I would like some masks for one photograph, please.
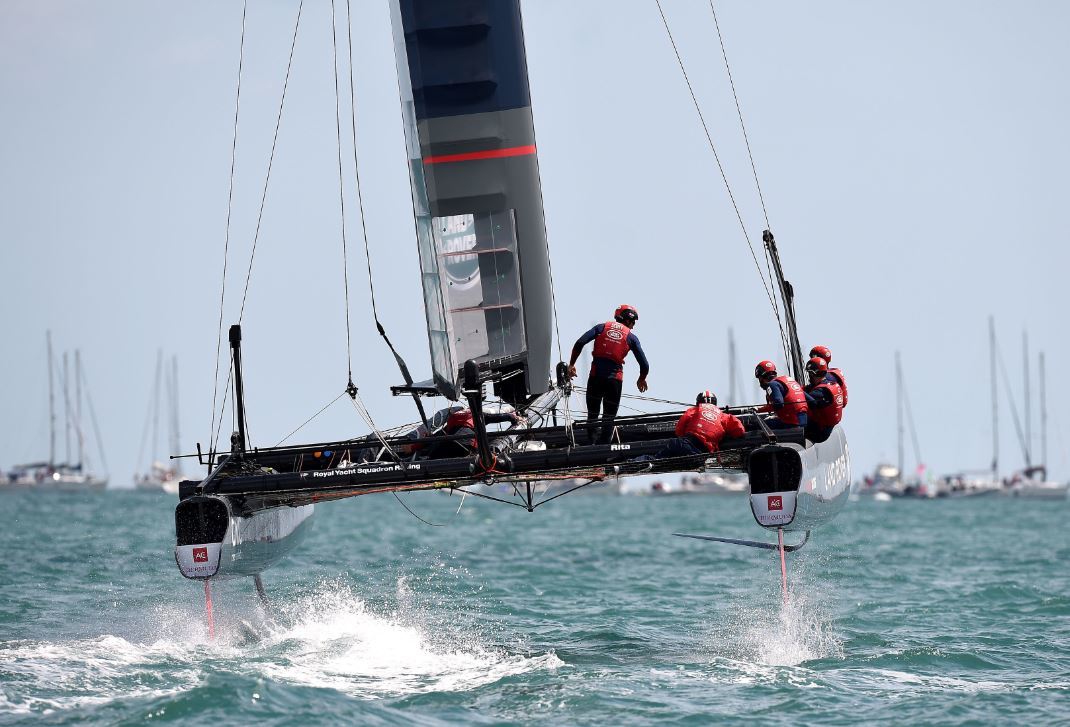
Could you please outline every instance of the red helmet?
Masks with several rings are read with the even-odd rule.
[[[708,404],[717,405],[717,399],[716,395],[708,390],[699,393],[696,398],[696,405]]]
[[[831,363],[832,354],[829,348],[823,345],[819,345],[812,348],[809,353],[809,357],[818,357],[824,360],[827,364]]]
[[[614,319],[621,323],[635,323],[639,317],[637,310],[632,305],[623,304],[618,306],[614,313]]]
[[[775,377],[777,373],[776,367],[774,363],[767,360],[763,360],[756,365],[754,374],[756,379],[761,379],[764,377],[771,375]]]
[[[807,363],[805,367],[807,373],[811,375],[825,375],[827,372],[827,364],[824,358],[815,355]]]

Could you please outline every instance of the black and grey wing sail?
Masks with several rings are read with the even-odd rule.
[[[545,391],[549,385],[552,311],[548,254],[519,0],[477,0],[443,3],[438,0],[390,0],[428,331],[435,387],[447,398],[458,399],[464,361],[475,360],[482,375],[495,380],[499,395],[513,402]]]

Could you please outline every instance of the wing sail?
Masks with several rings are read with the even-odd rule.
[[[548,256],[519,0],[473,0],[445,3],[435,0],[391,0],[395,45],[434,382],[439,392],[451,399],[458,399],[464,361],[475,360],[482,375],[497,381],[500,396],[513,402],[547,390],[550,370],[551,304]]]

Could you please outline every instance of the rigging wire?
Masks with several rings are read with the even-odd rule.
[[[212,420],[209,433],[216,431],[216,420],[215,416],[218,390],[219,364],[221,348],[226,278],[229,253],[229,244],[233,203],[233,196],[240,103],[240,94],[243,62],[244,58],[244,44],[248,1],[243,3],[243,8],[237,83],[229,181],[223,266],[217,335],[217,341],[214,377],[213,381]]]
[[[428,521],[413,511],[398,495],[396,491],[391,491],[398,503],[411,515],[424,524],[435,527],[444,527],[446,523],[436,523]],[[462,505],[463,503],[463,495],[462,497]],[[458,507],[458,514],[460,510]]]
[[[304,2],[301,0],[296,17],[285,77],[274,131],[270,155],[261,197],[251,253],[247,270],[238,321],[242,322],[250,282],[252,269],[260,233],[263,216],[277,144],[293,61]]]
[[[288,60],[265,178],[261,196],[251,252],[247,269],[238,320],[239,325],[243,318],[255,255],[259,238],[269,185],[293,61],[295,48],[305,0],[301,0],[297,12]],[[213,431],[211,455],[217,450],[218,440],[223,424],[223,417],[232,374],[233,359],[219,408],[220,414],[217,425],[215,415],[217,401],[219,361],[221,350],[222,323],[226,276],[226,260],[227,254],[225,249],[223,283],[221,287],[220,311],[217,342],[216,370],[213,394]],[[234,140],[232,144],[231,195],[233,191],[234,161],[237,139],[238,100],[236,101]],[[227,238],[225,247],[229,247],[230,217],[231,201],[228,202]],[[242,47],[244,47],[245,25],[245,14],[243,10]],[[240,57],[239,68],[238,94],[240,98],[241,61]],[[235,416],[232,412],[232,425]]]
[[[783,330],[782,323],[774,301],[772,292],[759,263],[733,192],[727,178],[726,173],[713,141],[712,136],[684,64],[680,53],[661,4],[660,0],[655,0],[660,15],[692,100],[723,181],[741,227],[767,296],[776,314],[778,326]]]
[[[1018,439],[1026,466],[1031,466],[1031,460],[1021,421],[1019,417],[1017,407],[1014,402],[1011,386],[1001,350],[996,342],[995,348],[999,365],[1007,395]]]
[[[751,167],[766,224],[766,229],[772,229],[761,188],[744,121],[739,100],[727,57],[726,51],[713,0],[709,0],[710,7],[716,30],[735,104]]]
[[[300,425],[276,443],[273,447],[278,447],[303,428],[312,421],[318,417],[341,398],[347,394],[345,390],[337,396],[318,411],[306,420]]]
[[[351,108],[351,123],[353,158],[355,184],[360,215],[362,238],[365,251],[367,273],[373,316],[377,331],[385,342],[395,359],[406,385],[412,387],[413,381],[407,365],[390,340],[378,316],[366,220],[360,179],[356,125],[356,106],[353,68],[352,17],[350,0],[346,0],[347,55]],[[412,396],[423,424],[430,430],[427,417],[418,393],[412,391]],[[347,338],[348,336],[348,291],[347,293]],[[332,0],[332,19],[334,10],[334,0]]]
[[[726,71],[740,123],[741,130],[767,230],[772,228],[759,179],[737,92],[728,59],[725,45],[719,24],[713,0],[708,0],[723,58]],[[766,264],[766,272],[771,283],[775,278],[772,268],[771,254],[768,247],[763,247],[763,253]],[[781,342],[788,364],[792,358],[790,351],[791,347],[787,334],[781,326]],[[774,294],[773,299],[774,311],[778,321],[782,320],[778,300]],[[785,309],[789,302],[785,299],[784,303]]]
[[[106,475],[109,471],[109,469],[104,451],[100,430],[87,378],[83,367],[79,372],[82,379],[82,383],[86,396],[91,419],[102,465]]]
[[[903,386],[903,396],[907,420],[910,430],[912,445],[916,467],[925,465],[920,455],[920,450],[916,428],[914,422],[909,396],[907,389]]]
[[[335,19],[335,0],[331,0],[331,46],[333,63],[331,64],[335,81],[335,139],[338,152],[338,205],[341,212],[341,262],[342,278],[346,288],[346,363],[349,368],[349,387],[353,387],[353,347],[349,321],[349,261],[346,242],[346,185],[341,172],[341,95],[338,91],[338,25]],[[363,209],[360,220],[364,221]]]
[[[768,249],[763,250],[769,279],[767,280],[756,255],[739,208],[717,151],[700,105],[663,9],[659,0],[655,0],[663,23],[694,105],[728,194],[739,221],[749,250],[774,313],[780,335],[781,342],[787,362],[792,360],[789,337],[785,329],[780,309],[775,294],[771,291],[775,287]],[[788,302],[785,297],[784,303],[786,316]],[[762,200],[763,214],[765,211],[764,198]],[[747,141],[748,155],[750,155],[749,141]],[[734,96],[734,82],[732,82]],[[768,215],[766,219],[768,226]],[[730,83],[731,77],[729,68]]]
[[[386,440],[382,432],[378,429],[360,397],[358,390],[354,389],[347,389],[346,393],[349,394],[354,407],[358,413],[368,426],[387,452],[395,461],[400,462],[401,458],[390,446]]]
[[[693,404],[672,400],[663,399],[652,397],[648,397],[639,395],[627,394],[622,393],[621,398],[626,399],[630,399],[655,403],[661,403],[689,407],[693,406]],[[582,393],[586,393],[586,388],[578,385],[573,388]]]

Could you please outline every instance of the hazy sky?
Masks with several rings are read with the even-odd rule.
[[[901,350],[923,458],[936,472],[986,467],[992,458],[986,316],[994,314],[1020,407],[1022,330],[1048,358],[1049,462],[1057,478],[1069,478],[1070,388],[1062,382],[1070,348],[1063,319],[1070,237],[1064,215],[1069,198],[1070,6],[1062,2],[721,2],[716,4],[772,225],[797,296],[803,346],[826,343],[849,376],[851,401],[845,420],[856,476],[896,454],[893,352]],[[5,0],[0,6],[0,467],[47,456],[46,328],[59,350],[81,348],[101,424],[113,486],[128,485],[135,470],[158,349],[179,355],[183,447],[208,440],[242,4],[237,0],[171,3],[136,0]],[[649,395],[686,400],[704,388],[727,393],[726,329],[734,326],[747,390],[758,359],[782,360],[770,309],[653,2],[526,0],[523,9],[544,196],[563,347],[623,301],[640,309],[639,334],[652,365]],[[254,444],[271,445],[342,391],[347,379],[329,0],[306,0],[243,325],[249,419]],[[430,371],[387,3],[353,0],[358,136],[367,224],[382,321],[418,378]],[[225,322],[237,318],[297,2],[260,0],[249,4]],[[752,240],[759,242],[764,224],[707,2],[663,0]],[[401,377],[372,325],[350,161],[346,173],[355,380],[381,426],[413,420],[412,402],[388,394]],[[366,431],[344,399],[296,438],[342,438]],[[1000,427],[1003,471],[1019,466],[1022,458],[1004,397]],[[1034,401],[1032,430],[1039,459],[1039,415]],[[625,389],[634,392],[634,362]]]

